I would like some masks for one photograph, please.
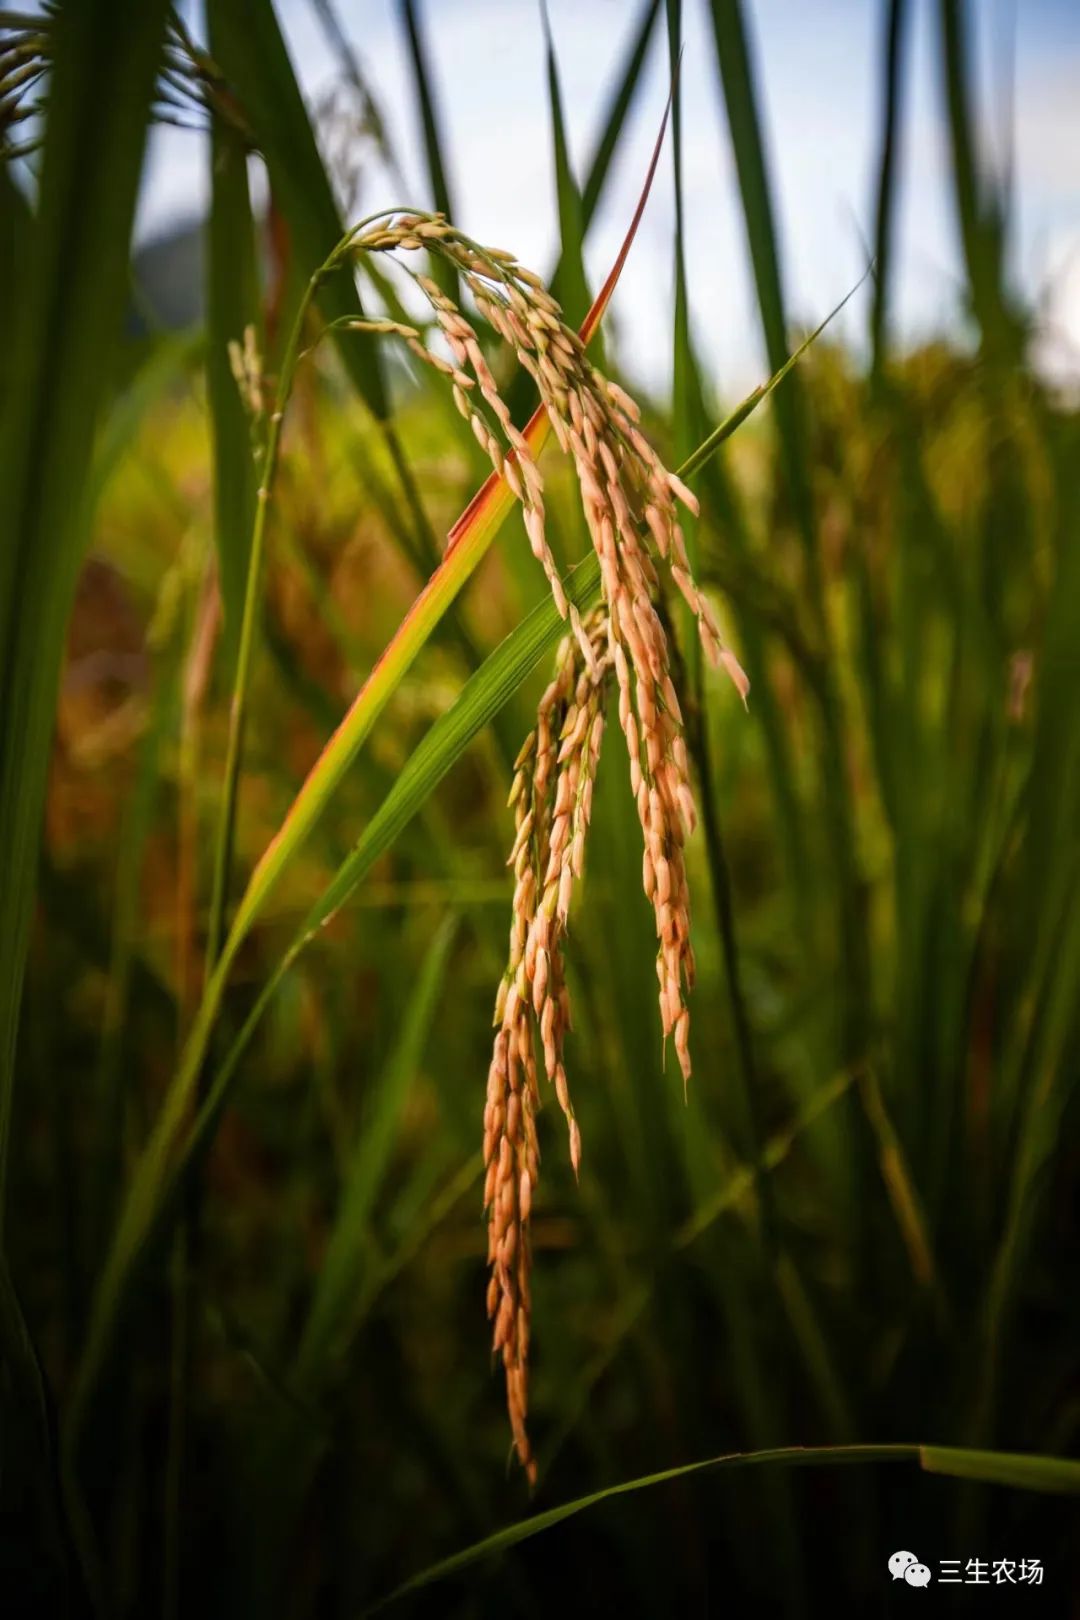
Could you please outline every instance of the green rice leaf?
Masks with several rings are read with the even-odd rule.
[[[440,135],[438,115],[422,27],[415,0],[403,0],[402,11],[405,24],[414,84],[421,115],[425,155],[434,207],[452,221],[456,219],[443,157],[443,142]],[[449,296],[458,302],[458,277],[455,268],[437,254],[431,258],[431,275]]]
[[[115,364],[128,281],[128,251],[150,102],[165,26],[165,0],[81,0],[61,6],[51,20],[53,65],[35,226],[26,232],[18,312],[9,332],[10,355],[0,430],[0,838],[0,1223],[4,1214],[15,1079],[15,1048],[57,694],[67,624],[86,537],[94,440]],[[0,1422],[5,1439],[4,1490],[33,1499],[52,1475],[40,1376],[7,1273],[6,1259],[0,1258]]]
[[[586,234],[596,211],[638,87],[652,32],[662,0],[646,0],[639,25],[606,113],[601,134],[580,193],[580,206],[582,237]],[[508,402],[515,420],[521,420],[536,392],[531,379],[523,369],[513,380],[508,393]],[[562,271],[561,252],[549,279],[551,286],[559,286]]]
[[[711,15],[730,134],[769,364],[773,373],[781,368],[788,356],[785,305],[770,181],[750,45],[740,0],[711,0]],[[794,382],[777,398],[776,421],[787,479],[805,546],[814,545],[814,526],[808,478],[803,414],[799,390]]]
[[[515,1546],[602,1502],[706,1471],[772,1467],[827,1467],[915,1462],[927,1472],[1025,1488],[1073,1494],[1080,1491],[1080,1463],[1059,1459],[910,1444],[786,1447],[754,1452],[726,1454],[620,1483],[560,1505],[506,1527],[487,1538],[423,1570],[365,1612],[375,1614],[410,1593],[463,1570],[485,1558]]]
[[[85,482],[120,328],[127,285],[128,246],[152,86],[164,29],[165,0],[84,0],[61,7],[53,21],[54,62],[37,217],[18,316],[11,333],[10,385],[0,426],[0,598],[0,938],[0,1213],[2,1217],[12,1095],[14,1050],[50,744],[65,631],[86,532]]]
[[[618,80],[604,119],[602,133],[595,149],[581,193],[581,204],[583,223],[586,231],[593,218],[605,185],[612,161],[618,148],[625,122],[638,87],[652,32],[660,7],[661,0],[646,0],[641,13],[641,19],[626,59],[626,64]]]
[[[874,247],[876,274],[870,322],[871,372],[874,378],[880,377],[884,365],[888,338],[888,303],[891,284],[893,231],[896,196],[898,129],[903,88],[905,38],[910,9],[907,0],[889,0],[883,65],[882,130],[879,158]]]
[[[561,304],[566,320],[575,327],[583,318],[590,304],[583,257],[584,221],[581,197],[571,168],[556,55],[547,6],[542,4],[546,54],[546,67],[560,236],[560,258],[552,291]],[[595,363],[603,369],[602,355],[597,349]]]
[[[1020,1489],[1059,1494],[1080,1494],[1080,1461],[1055,1457],[923,1445],[918,1448],[920,1465],[925,1472]]]
[[[873,999],[870,981],[870,956],[861,902],[861,878],[855,858],[852,795],[844,751],[845,714],[834,671],[833,630],[827,606],[813,494],[807,428],[801,391],[795,379],[778,394],[775,413],[781,465],[805,562],[807,606],[822,653],[816,690],[822,733],[820,797],[836,894],[836,928],[843,994],[839,1050],[840,1061],[847,1063],[863,1056]],[[777,372],[787,357],[786,318],[771,190],[749,39],[740,0],[711,0],[711,16],[730,134],[770,367]]]
[[[212,0],[215,57],[234,89],[267,166],[274,197],[289,226],[297,267],[304,280],[320,266],[343,236],[344,229],[271,0]],[[346,333],[337,334],[343,366],[375,417],[385,420],[389,407],[376,345],[352,342]],[[339,273],[325,281],[319,296],[320,309],[328,322],[362,316],[360,301],[351,278]]]
[[[1000,356],[1017,335],[1013,328],[1004,287],[1005,203],[987,183],[986,165],[978,151],[978,124],[973,105],[973,54],[967,39],[968,12],[957,0],[940,0],[941,57],[957,219],[974,312],[989,348]]]
[[[672,420],[676,460],[686,459],[707,425],[696,417],[700,391],[692,354],[685,250],[682,163],[682,101],[678,73],[682,39],[682,0],[666,0],[670,73],[673,86],[672,109],[672,146],[675,204]],[[697,690],[701,661],[701,648],[690,611],[683,603],[679,611],[688,692]],[[697,524],[692,514],[685,514],[682,525],[693,574],[700,573]]]
[[[298,1354],[297,1371],[300,1380],[308,1389],[333,1356],[354,1312],[369,1254],[369,1223],[391,1158],[408,1090],[415,1078],[442,990],[458,920],[451,915],[444,919],[432,939],[410,997],[388,1061],[373,1085],[367,1112],[346,1177],[339,1213],[333,1228]]]

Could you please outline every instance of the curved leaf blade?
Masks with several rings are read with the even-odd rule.
[[[619,1483],[519,1521],[419,1572],[365,1612],[374,1615],[407,1595],[533,1537],[578,1514],[615,1497],[636,1492],[705,1471],[770,1466],[842,1466],[915,1461],[924,1471],[989,1483],[1070,1494],[1080,1493],[1080,1462],[1018,1454],[965,1451],[957,1448],[900,1443],[896,1444],[777,1448],[749,1453],[729,1453]]]
[[[343,235],[343,225],[271,0],[212,0],[214,48],[217,61],[235,91],[269,171],[274,197],[288,224],[297,261],[304,280],[327,258]],[[384,380],[373,347],[338,342],[343,366],[375,417],[384,421],[390,411]],[[327,280],[320,291],[319,304],[328,322],[363,314],[353,281],[339,274]]]

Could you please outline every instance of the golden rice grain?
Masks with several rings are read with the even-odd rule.
[[[654,602],[659,582],[653,555],[667,563],[672,582],[694,615],[708,661],[725,669],[745,702],[749,685],[694,577],[678,516],[679,506],[698,513],[695,495],[661,461],[640,428],[640,410],[626,392],[596,371],[541,280],[503,251],[488,251],[459,234],[442,216],[406,216],[357,239],[357,250],[429,249],[455,264],[479,312],[536,382],[558,445],[573,460],[588,530],[600,564],[602,605],[584,621],[568,600],[546,538],[543,478],[524,437],[513,423],[473,326],[444,290],[425,274],[413,274],[453,360],[430,354],[416,330],[387,322],[415,353],[450,379],[455,406],[521,506],[530,548],[545,571],[558,612],[570,624],[531,733],[518,758],[509,800],[516,824],[509,860],[515,878],[508,961],[496,998],[495,1031],[484,1115],[485,1205],[488,1216],[488,1317],[493,1320],[493,1348],[503,1361],[514,1448],[531,1481],[536,1469],[527,1433],[527,1357],[531,1318],[529,1225],[539,1166],[535,1118],[539,1100],[535,1044],[567,1121],[571,1164],[578,1173],[583,1143],[567,1086],[563,1044],[571,1021],[563,951],[575,884],[581,879],[608,687],[614,685],[643,843],[642,882],[654,913],[661,1022],[665,1041],[671,1036],[685,1083],[691,1072],[687,994],[695,979],[684,843],[696,822],[687,754],[666,633]],[[250,369],[237,357],[250,390]]]

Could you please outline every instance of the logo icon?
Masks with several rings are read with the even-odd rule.
[[[924,1587],[930,1583],[931,1577],[930,1569],[919,1561],[916,1555],[909,1551],[898,1551],[889,1558],[888,1567],[894,1581],[902,1579],[911,1586]]]

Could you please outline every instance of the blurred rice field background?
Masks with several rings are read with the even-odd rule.
[[[862,287],[770,395],[697,469],[696,569],[751,680],[749,707],[701,661],[670,599],[701,824],[689,847],[696,961],[689,1093],[659,1033],[651,920],[623,741],[610,726],[568,953],[576,1023],[567,1048],[585,1155],[575,1182],[554,1097],[539,1118],[543,1176],[534,1202],[531,1430],[540,1472],[534,1494],[515,1464],[486,1324],[481,1124],[494,995],[507,958],[512,765],[550,672],[556,618],[516,510],[403,679],[231,960],[212,1013],[213,962],[250,876],[490,469],[438,378],[372,339],[342,332],[301,363],[286,420],[257,593],[230,882],[215,924],[214,879],[258,472],[227,349],[252,326],[272,384],[306,283],[357,212],[398,204],[455,213],[458,178],[444,108],[471,86],[431,45],[432,4],[403,0],[394,19],[425,171],[423,195],[355,193],[366,162],[395,167],[358,6],[311,0],[353,121],[301,95],[281,0],[214,0],[176,15],[160,0],[66,0],[0,20],[0,287],[8,324],[0,349],[0,1353],[0,1601],[9,1613],[357,1615],[426,1569],[529,1518],[611,1487],[727,1454],[781,1453],[647,1484],[490,1548],[394,1601],[402,1614],[899,1612],[887,1558],[909,1545],[936,1575],[941,1559],[1041,1559],[1045,1613],[1079,1613],[1075,1493],[1080,1487],[1080,1152],[1080,413],[1034,290],[1014,274],[1018,188],[979,111],[979,53],[1010,34],[965,0],[881,0],[860,78],[876,110]],[[537,264],[576,327],[596,294],[586,254],[632,124],[656,136],[664,101],[642,98],[658,62],[675,89],[655,187],[676,200],[664,305],[627,304],[592,354],[636,393],[668,467],[683,464],[741,399],[700,340],[687,287],[722,289],[728,267],[685,252],[682,164],[700,142],[675,73],[687,18],[709,67],[768,380],[819,319],[785,265],[753,3],[627,0],[626,49],[597,64],[589,162],[570,161],[555,2],[544,62],[550,116],[535,136],[558,262]],[[896,235],[903,144],[915,20],[930,44],[960,282],[949,287],[933,339],[898,337]],[[148,127],[183,122],[209,178],[206,223],[132,259],[132,225]],[[565,572],[589,550],[571,472],[545,452],[550,545]],[[277,971],[358,840],[349,902]],[[397,315],[402,285],[383,263],[356,282],[366,309]],[[1016,48],[1058,13],[1049,4],[1015,8]],[[521,423],[537,397],[505,364],[498,377]],[[304,330],[351,313],[345,277]],[[644,377],[630,309],[664,370]],[[1008,132],[1007,73],[992,116]]]

